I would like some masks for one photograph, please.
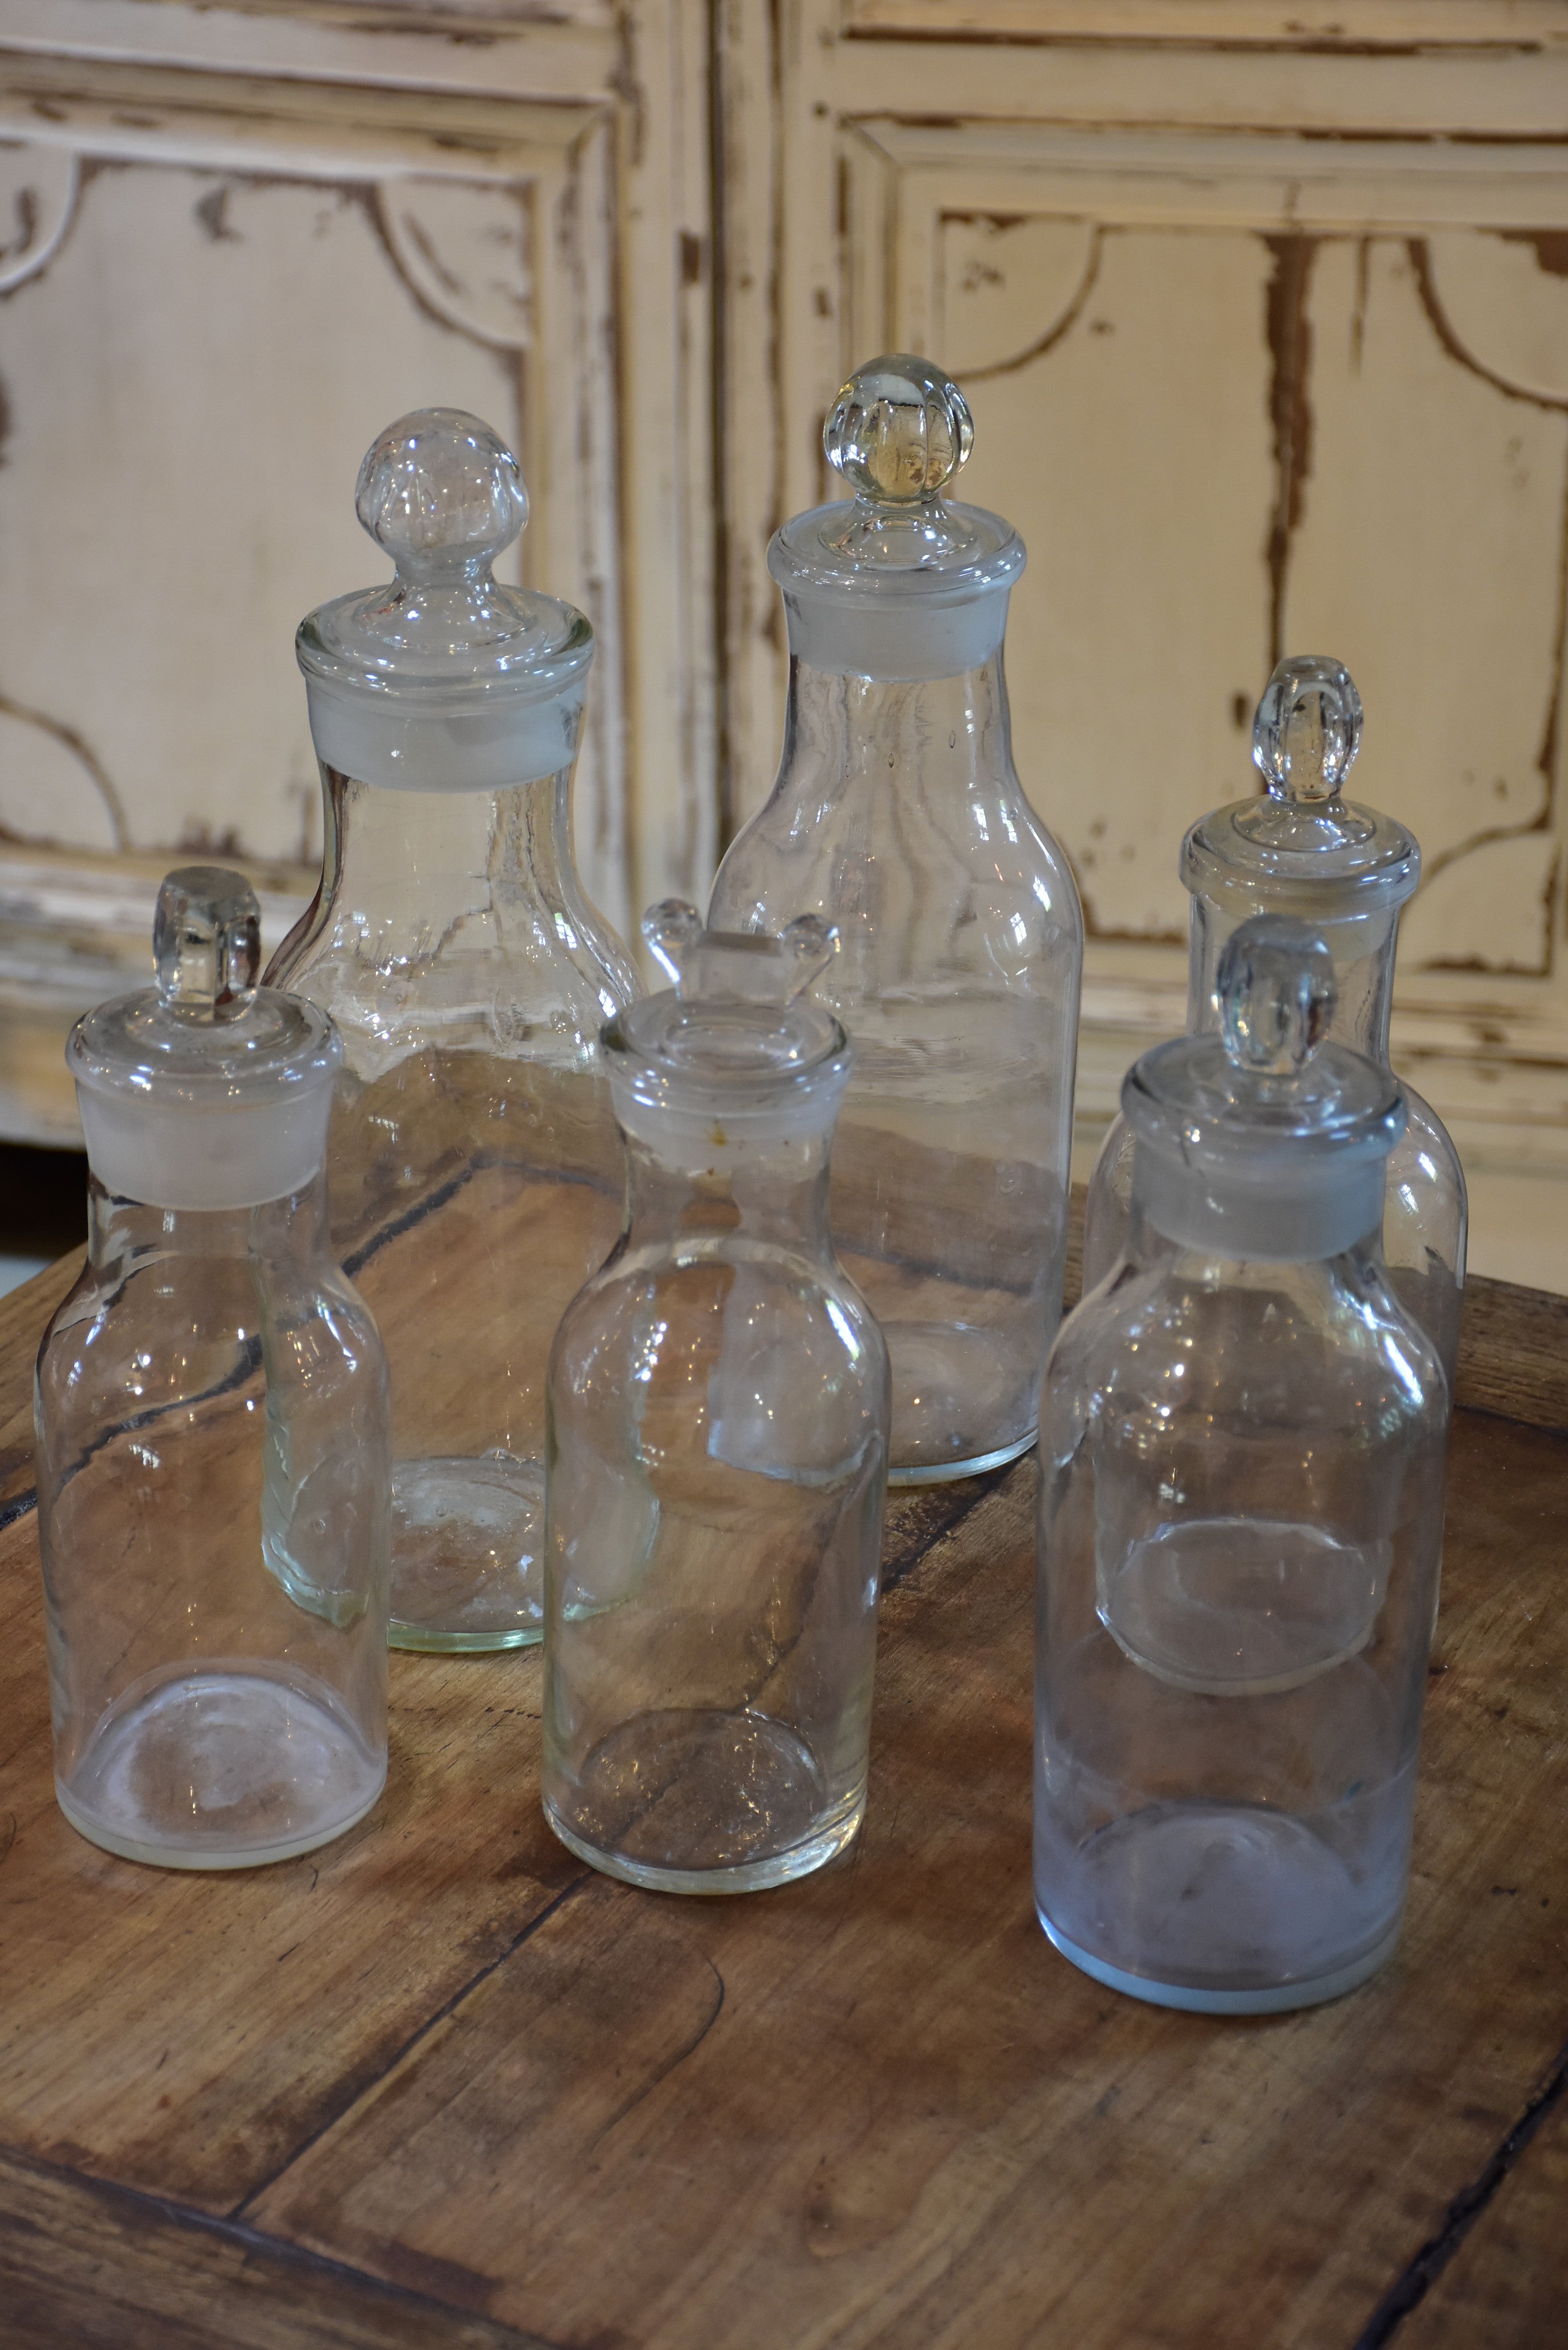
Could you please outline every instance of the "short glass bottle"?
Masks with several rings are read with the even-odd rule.
[[[69,1822],[93,1842],[130,1859],[187,1868],[232,1868],[292,1857],[344,1833],[374,1805],[386,1778],[389,1422],[385,1360],[369,1313],[328,1253],[323,1164],[339,1044],[321,1013],[255,984],[260,961],[257,900],[240,875],[201,866],[171,873],[160,891],[154,941],[159,986],[106,1003],[77,1024],[68,1042],[90,1165],[88,1262],[44,1336],[36,1368],[37,1484],[58,1800]]]
[[[1420,1717],[1437,1601],[1449,1396],[1434,1347],[1392,1289],[1378,1246],[1387,1159],[1405,1123],[1405,1098],[1386,1069],[1322,1037],[1332,1025],[1335,988],[1331,949],[1307,926],[1264,915],[1233,931],[1220,960],[1222,1035],[1188,1036],[1143,1055],[1122,1088],[1136,1149],[1129,1240],[1115,1272],[1065,1322],[1050,1360],[1042,1410],[1034,1859],[1038,1915],[1055,1947],[1100,1981],[1159,2004],[1244,2013],[1310,2004],[1350,1989],[1381,1966],[1397,1942],[1407,1882]]]
[[[1267,785],[1266,793],[1217,809],[1192,827],[1183,842],[1179,871],[1191,897],[1188,1033],[1212,1032],[1218,1021],[1217,977],[1224,945],[1241,921],[1272,911],[1313,923],[1330,945],[1338,983],[1333,1037],[1387,1069],[1398,916],[1419,880],[1420,851],[1413,835],[1392,818],[1342,800],[1341,790],[1359,747],[1363,705],[1348,671],[1335,660],[1296,655],[1277,666],[1256,712],[1252,756]],[[1383,1254],[1393,1285],[1435,1344],[1451,1390],[1457,1357],[1467,1236],[1467,1192],[1458,1152],[1436,1112],[1401,1079],[1406,1128],[1388,1156]],[[1085,1292],[1106,1276],[1127,1244],[1134,1140],[1119,1116],[1108,1132],[1088,1189],[1084,1255]]]
[[[637,993],[629,961],[584,899],[572,858],[570,791],[594,640],[587,618],[556,598],[497,584],[492,564],[526,523],[527,499],[514,459],[486,425],[457,411],[431,409],[390,425],[366,455],[356,494],[359,521],[398,565],[393,584],[340,598],[307,617],[297,638],[326,795],[324,876],[314,904],[275,957],[268,976],[331,1013],[346,1048],[328,1153],[333,1241],[381,1323],[392,1373],[392,1643],[439,1651],[505,1648],[540,1638],[545,1368],[560,1312],[615,1242],[625,1179],[597,1041],[601,1024]]]
[[[1013,765],[1002,650],[1010,590],[1024,566],[1024,546],[1008,522],[943,496],[972,444],[971,416],[956,384],[919,359],[893,354],[861,369],[839,394],[823,432],[826,457],[857,495],[794,517],[773,538],[768,565],[784,597],[791,672],[782,762],[770,800],[729,848],[713,889],[710,920],[732,931],[769,931],[803,907],[836,927],[839,950],[818,993],[854,1035],[856,1062],[833,1154],[831,1215],[835,1246],[882,1325],[893,1369],[891,1482],[898,1486],[958,1477],[1012,1459],[1034,1441],[1040,1375],[1061,1311],[1083,930],[1075,888],[1064,859],[1028,806]]]
[[[801,993],[829,959],[832,932],[808,915],[774,938],[705,934],[693,909],[670,901],[649,913],[644,933],[678,987],[636,1003],[606,1029],[605,1043],[630,1168],[627,1223],[617,1251],[564,1316],[551,1362],[543,1794],[548,1823],[569,1848],[612,1876],[666,1891],[719,1894],[771,1886],[818,1868],[855,1835],[865,1803],[888,1438],[888,1363],[877,1325],[835,1257],[827,1226],[827,1153],[850,1063],[845,1031]]]

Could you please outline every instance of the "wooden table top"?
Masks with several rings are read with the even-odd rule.
[[[1034,1466],[896,1500],[889,1510],[868,1818],[856,1848],[812,1880],[747,1898],[700,1902],[639,1893],[586,1870],[545,1831],[537,1799],[540,1659],[393,1657],[390,1784],[366,1824],[309,1859],[235,1876],[168,1875],[109,1857],[72,1834],[53,1798],[31,1452],[30,1360],[68,1264],[0,1305],[0,2338],[14,2350],[554,2345],[556,2350],[1443,2350],[1568,2345],[1568,1302],[1473,1284],[1452,1452],[1443,1600],[1428,1700],[1411,1898],[1403,1945],[1381,1978],[1338,2003],[1281,2019],[1217,2020],[1156,2010],[1099,1989],[1052,1952],[1033,1915],[1029,1854]]]

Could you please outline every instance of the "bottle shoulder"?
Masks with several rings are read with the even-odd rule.
[[[1276,1416],[1293,1410],[1303,1427],[1363,1415],[1370,1436],[1384,1437],[1447,1410],[1447,1384],[1434,1344],[1402,1303],[1377,1258],[1356,1250],[1344,1257],[1312,1265],[1247,1265],[1218,1278],[1177,1252],[1140,1263],[1127,1260],[1065,1322],[1047,1369],[1047,1390],[1073,1391],[1088,1409],[1134,1407],[1177,1392],[1189,1408],[1199,1392],[1217,1417],[1262,1409]],[[1362,1408],[1376,1395],[1378,1410],[1368,1417]]]
[[[555,1367],[607,1354],[650,1360],[673,1347],[710,1354],[733,1347],[754,1352],[761,1343],[774,1356],[779,1377],[790,1377],[790,1347],[805,1343],[816,1361],[822,1350],[838,1354],[857,1375],[885,1376],[886,1350],[880,1329],[863,1296],[833,1255],[772,1243],[739,1243],[732,1235],[721,1241],[653,1240],[633,1248],[621,1243],[566,1309],[556,1343]],[[639,1376],[634,1360],[628,1376]]]

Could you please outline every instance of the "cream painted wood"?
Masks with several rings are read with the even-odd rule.
[[[1477,1263],[1489,1267],[1489,1226],[1533,1204],[1546,1250],[1568,1198],[1568,978],[1563,973],[1562,696],[1568,532],[1568,6],[1445,0],[1284,11],[1242,0],[1109,0],[794,2],[779,11],[777,42],[738,9],[721,87],[732,161],[725,204],[748,259],[725,274],[726,369],[763,430],[727,448],[729,821],[765,795],[775,756],[784,662],[759,556],[772,516],[829,493],[815,444],[822,413],[847,367],[881,348],[926,349],[966,384],[978,428],[965,493],[1018,520],[1032,558],[1013,604],[1009,664],[1020,775],[1074,860],[1091,929],[1079,1077],[1081,1157],[1092,1149],[1131,1053],[1183,1019],[1186,899],[1174,870],[1179,834],[1203,808],[1248,790],[1251,707],[1277,653],[1302,645],[1348,659],[1371,712],[1356,787],[1412,822],[1427,849],[1427,883],[1406,920],[1395,1033],[1397,1056],[1450,1123],[1477,1184]],[[1568,1246],[1541,1263],[1568,1287]]]
[[[0,1132],[51,1139],[75,1132],[68,1087],[42,1048],[106,983],[145,970],[152,884],[177,851],[222,852],[268,881],[278,918],[307,890],[320,845],[317,784],[291,638],[306,608],[376,574],[350,504],[358,457],[389,416],[433,400],[475,409],[515,437],[532,490],[521,575],[582,604],[601,638],[577,788],[577,852],[590,891],[622,927],[650,896],[701,890],[715,859],[706,16],[689,0],[556,5],[183,7],[155,0],[0,0],[0,373],[6,434],[0,492],[0,1001],[16,1049],[0,1047]]]

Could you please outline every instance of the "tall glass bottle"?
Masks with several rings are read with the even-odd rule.
[[[1042,1409],[1034,1876],[1039,1917],[1058,1950],[1104,1983],[1160,2003],[1213,2012],[1262,2012],[1308,2004],[1351,1989],[1384,1962],[1397,1940],[1408,1878],[1417,1746],[1437,1598],[1449,1396],[1433,1346],[1389,1284],[1379,1247],[1387,1157],[1407,1116],[1403,1094],[1386,1068],[1324,1039],[1333,1025],[1334,960],[1321,932],[1273,914],[1247,920],[1226,941],[1218,973],[1223,1035],[1188,1035],[1143,1055],[1121,1097],[1135,1139],[1131,1225],[1119,1264],[1064,1324],[1050,1360]]]
[[[540,1638],[545,1371],[559,1315],[612,1244],[620,1222],[623,1166],[597,1041],[600,1026],[637,992],[628,960],[585,900],[572,861],[569,794],[594,640],[585,616],[552,597],[497,584],[492,564],[526,523],[527,499],[515,461],[488,427],[461,412],[431,409],[389,426],[366,455],[356,494],[359,521],[397,564],[393,582],[327,604],[302,623],[297,642],[326,796],[324,873],[315,902],[275,956],[268,976],[332,1013],[347,1055],[331,1125],[329,1172],[333,1242],[379,1317],[391,1368],[393,1412],[391,1641],[405,1648],[506,1648]]]
[[[1217,972],[1226,941],[1243,920],[1271,910],[1311,922],[1327,942],[1336,972],[1333,1037],[1386,1069],[1399,911],[1419,882],[1420,851],[1413,835],[1394,819],[1340,796],[1359,745],[1363,705],[1348,671],[1337,660],[1296,655],[1277,666],[1255,713],[1253,756],[1268,791],[1217,809],[1193,826],[1182,844],[1179,870],[1191,897],[1188,1033],[1212,1033],[1218,1025]],[[1467,1194],[1458,1153],[1435,1111],[1400,1079],[1407,1116],[1404,1132],[1389,1152],[1382,1252],[1394,1286],[1436,1346],[1451,1389],[1457,1355],[1466,1246]],[[1133,1139],[1119,1115],[1107,1134],[1088,1190],[1084,1251],[1085,1293],[1113,1269],[1127,1240]]]
[[[69,1822],[95,1843],[137,1861],[199,1869],[239,1867],[298,1856],[351,1827],[377,1800],[387,1773],[389,1402],[385,1361],[371,1318],[327,1249],[323,1163],[339,1043],[319,1011],[255,985],[261,953],[257,900],[239,874],[199,866],[171,873],[161,889],[154,938],[159,985],[103,1003],[76,1024],[69,1044],[91,1170],[88,1263],[41,1343],[36,1378],[38,1501],[58,1800]]]
[[[1064,859],[1032,812],[1013,768],[1002,648],[1010,590],[1025,562],[1022,541],[1005,520],[943,495],[972,444],[971,416],[957,386],[921,359],[893,354],[861,369],[840,393],[825,426],[824,449],[856,496],[794,517],[773,539],[768,565],[784,595],[791,651],[783,759],[770,800],[729,848],[715,883],[709,919],[716,929],[774,931],[804,909],[836,926],[839,950],[818,991],[853,1035],[856,1060],[832,1157],[831,1213],[834,1245],[884,1328],[892,1368],[891,1482],[901,1485],[957,1477],[1012,1459],[1034,1441],[1040,1372],[1060,1316],[1082,937],[1077,893]]]

